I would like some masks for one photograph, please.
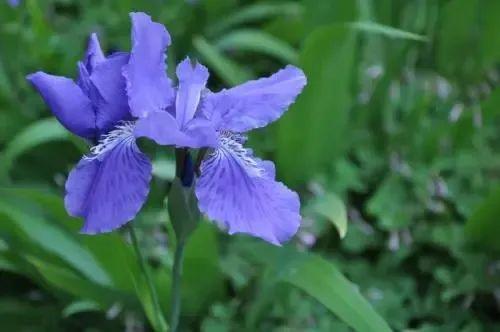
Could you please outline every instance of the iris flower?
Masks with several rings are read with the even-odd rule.
[[[149,160],[137,147],[133,133],[134,125],[126,93],[126,83],[121,70],[129,62],[129,53],[115,53],[105,58],[96,35],[92,33],[84,59],[78,63],[78,78],[76,82],[71,79],[39,72],[29,75],[27,78],[38,91],[61,124],[71,132],[93,143],[90,154],[83,157],[69,175],[66,184],[65,207],[70,215],[86,219],[81,233],[93,234],[111,231],[133,219],[142,206],[148,194],[152,168]]]
[[[209,73],[206,67],[187,58],[176,67],[177,87],[166,74],[165,53],[172,40],[164,26],[154,22],[145,13],[132,13],[132,49],[130,53],[115,53],[105,58],[95,34],[91,36],[85,57],[78,65],[79,73],[77,81],[40,72],[28,76],[28,80],[34,85],[61,124],[73,133],[94,143],[88,156],[84,156],[71,172],[66,183],[65,207],[70,215],[84,218],[83,233],[93,234],[111,231],[134,219],[147,197],[152,168],[149,159],[138,149],[136,137],[147,137],[161,145],[208,150],[198,170],[198,178],[193,180],[195,170],[191,167],[185,185],[190,186],[195,180],[195,191],[199,207],[208,217],[231,234],[246,233],[278,245],[292,237],[300,225],[300,202],[297,194],[275,179],[274,163],[254,157],[251,150],[244,147],[247,132],[253,129],[263,127],[279,118],[293,102],[306,84],[306,78],[301,70],[293,66],[288,66],[269,77],[248,82],[234,88],[214,93],[206,88]]]
[[[209,73],[206,67],[187,58],[176,67],[177,84],[176,88],[166,74],[165,53],[172,40],[163,25],[153,22],[150,17],[142,13],[132,13],[132,48],[129,62],[124,68],[131,113],[138,119],[135,130],[136,137],[147,137],[162,145],[171,145],[180,148],[209,148],[209,152],[201,164],[195,190],[200,210],[231,234],[246,233],[278,245],[289,239],[297,232],[300,222],[300,202],[297,194],[275,179],[275,169],[272,161],[265,161],[253,156],[252,151],[243,146],[248,131],[265,126],[279,118],[295,100],[306,84],[306,77],[301,70],[293,66],[288,66],[269,77],[247,82],[234,88],[214,93],[206,88]]]
[[[20,5],[20,0],[7,0],[7,3],[12,7],[16,7]]]

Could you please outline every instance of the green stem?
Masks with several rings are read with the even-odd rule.
[[[132,242],[142,273],[146,281],[148,288],[153,304],[153,308],[157,322],[157,327],[161,329],[161,331],[165,331],[168,329],[164,325],[164,320],[162,316],[161,309],[158,298],[157,292],[147,266],[146,261],[142,252],[139,245],[136,233],[134,227],[130,225],[129,229]]]
[[[175,252],[173,269],[172,270],[171,299],[170,326],[172,332],[177,332],[178,327],[179,323],[179,319],[181,310],[181,282],[182,268],[184,252],[185,241],[183,239],[179,239],[177,243]]]

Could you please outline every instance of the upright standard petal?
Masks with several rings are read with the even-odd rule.
[[[275,245],[279,245],[291,238],[298,230],[301,218],[299,213],[300,207],[300,202],[297,194],[289,189],[281,183],[274,180],[274,167],[268,163],[253,158],[248,150],[244,149],[240,143],[229,136],[222,135],[220,147],[201,164],[201,174],[196,185],[196,195],[198,199],[200,210],[222,227],[227,229],[230,234],[239,233],[244,233],[261,238]]]
[[[127,64],[130,56],[126,53],[116,53],[97,65],[94,69],[90,79],[97,92],[93,102],[96,107],[96,125],[102,135],[115,127],[118,122],[131,120],[131,116],[126,93],[126,84],[122,72],[123,67]]]
[[[149,191],[149,184],[151,177],[152,166],[147,156],[140,152],[130,131],[122,134],[114,132],[110,133],[109,140],[96,151],[96,155],[89,157],[84,157],[71,172],[66,183],[65,207],[70,215],[84,218],[85,222],[81,232],[87,234],[94,234],[108,232],[118,228],[133,219],[139,211],[145,201]]]
[[[217,124],[219,128],[229,130],[236,132],[244,132],[256,128],[263,127],[279,118],[295,100],[306,84],[306,78],[303,72],[298,68],[290,65],[276,73],[270,77],[248,82],[234,88],[216,93],[206,96],[203,102],[203,112],[206,116]]]
[[[77,79],[77,83],[86,95],[92,100],[95,93],[94,89],[90,81],[90,76],[93,72],[95,67],[99,64],[105,61],[105,56],[101,48],[97,35],[94,33],[92,33],[89,38],[86,52],[84,58],[78,62],[78,70],[79,74]]]
[[[85,95],[78,85],[70,79],[63,77],[50,75],[42,72],[37,72],[26,77],[38,91],[48,106],[56,117],[64,127],[75,134],[84,138],[92,139],[96,139],[96,130],[95,126],[96,118],[90,99]]]
[[[105,60],[105,57],[100,45],[98,38],[96,33],[92,33],[89,38],[86,53],[83,62],[88,72],[92,73],[93,70],[97,65]]]
[[[151,20],[149,16],[143,13],[131,13],[132,25],[132,49],[128,65],[124,67],[123,75],[125,76],[127,83],[127,93],[132,114],[137,117],[145,117],[148,113],[156,111],[164,110],[174,102],[174,91],[171,82],[166,73],[165,54],[167,48],[171,42],[170,36],[164,26]]]
[[[146,137],[153,140],[160,145],[169,145],[179,147],[201,148],[202,147],[215,147],[217,144],[217,134],[215,129],[210,121],[195,118],[190,121],[182,128],[173,116],[168,112],[165,111],[161,112],[155,112],[151,113],[137,121],[134,133],[137,138],[142,137]]]
[[[179,84],[177,92],[175,105],[176,119],[181,127],[182,127],[193,118],[200,102],[201,94],[205,88],[209,75],[208,69],[204,66],[198,63],[193,64],[189,58],[184,59],[177,67],[176,73],[179,81]]]

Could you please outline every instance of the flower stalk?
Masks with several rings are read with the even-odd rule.
[[[177,332],[178,327],[181,308],[181,280],[183,264],[184,254],[185,242],[186,241],[182,240],[177,242],[175,253],[173,266],[172,271],[171,301],[170,322],[171,332]]]
[[[154,313],[156,321],[156,325],[158,329],[162,332],[169,330],[165,324],[165,321],[162,314],[158,296],[157,292],[147,266],[145,258],[140,248],[135,230],[132,224],[129,227],[129,231],[132,242],[133,247],[137,257],[141,271],[147,284],[148,290],[150,294],[152,301]]]
[[[194,178],[194,172],[193,163],[188,149],[176,149],[176,177],[171,186],[168,198],[168,210],[172,227],[174,231],[176,240],[172,273],[171,295],[170,318],[169,322],[171,331],[176,332],[178,329],[181,310],[181,291],[183,262],[185,245],[189,237],[195,230],[200,220],[200,212],[198,208],[193,186]]]

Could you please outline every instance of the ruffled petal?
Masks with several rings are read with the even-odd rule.
[[[93,139],[96,137],[96,126],[95,128],[96,117],[90,100],[83,92],[78,85],[70,79],[63,77],[50,75],[43,72],[37,72],[26,77],[38,91],[54,115],[64,127],[75,134],[84,138]]]
[[[142,137],[146,137],[153,140],[158,144],[163,145],[169,145],[179,147],[186,147],[195,148],[216,146],[217,142],[217,134],[210,121],[198,119],[194,119],[187,123],[182,131],[179,124],[176,120],[168,111],[150,113],[144,118],[137,120],[136,127],[134,133],[137,138]]]
[[[263,127],[279,118],[295,100],[306,84],[306,78],[303,72],[298,68],[290,65],[276,73],[270,77],[248,82],[231,89],[208,95],[204,98],[203,105],[203,112],[205,116],[215,122],[219,128],[236,132],[244,132],[256,128]]]
[[[132,49],[128,65],[124,67],[123,75],[125,76],[127,83],[127,91],[129,99],[129,104],[133,115],[137,117],[143,117],[151,112],[164,110],[174,102],[174,97],[175,93],[170,80],[166,74],[165,53],[167,48],[171,42],[170,36],[164,26],[151,20],[149,16],[143,13],[131,13],[132,25]]]
[[[102,150],[100,154],[90,157],[84,157],[71,172],[66,183],[65,207],[70,215],[84,218],[85,221],[81,233],[94,234],[108,232],[118,228],[128,222],[133,220],[143,205],[149,192],[149,185],[151,178],[152,165],[146,155],[140,152],[130,132],[128,135],[120,136],[110,143],[110,146]]]
[[[275,180],[276,172],[274,163],[272,161],[257,159],[259,158],[255,158],[259,164],[262,169],[264,169],[266,176],[272,180]]]
[[[300,224],[300,202],[297,194],[279,182],[274,181],[274,172],[274,167],[267,163],[253,158],[248,150],[244,149],[238,141],[222,136],[220,147],[201,164],[201,175],[196,185],[196,195],[198,199],[200,210],[221,227],[227,229],[230,234],[239,233],[244,233],[261,238],[278,246],[288,240],[297,232]]]
[[[176,72],[179,82],[178,90],[177,90],[175,107],[176,113],[176,119],[181,127],[193,118],[198,107],[200,100],[201,94],[206,85],[209,75],[208,69],[204,66],[198,63],[193,64],[188,57],[177,66]]]
[[[97,91],[95,103],[97,112],[96,125],[102,135],[113,128],[118,122],[131,120],[131,116],[126,93],[126,84],[122,72],[123,67],[127,64],[129,57],[128,53],[116,53],[97,65],[94,69],[90,79],[93,85]]]

